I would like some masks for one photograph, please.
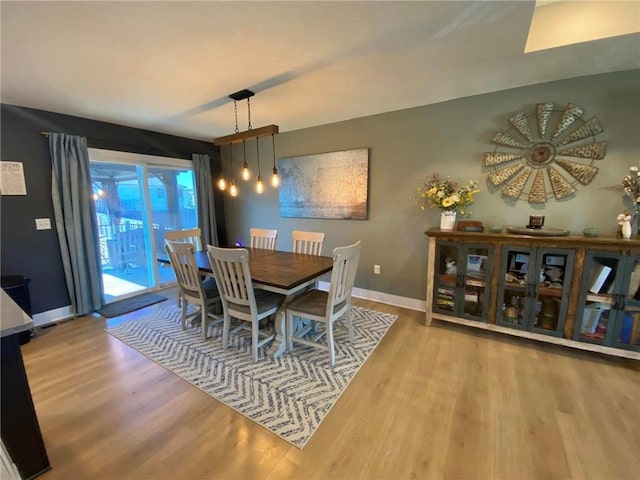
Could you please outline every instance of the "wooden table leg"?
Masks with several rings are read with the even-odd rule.
[[[271,359],[275,359],[281,356],[286,349],[286,302],[291,299],[288,296],[275,314],[275,325],[276,337],[267,350],[267,354]]]
[[[287,293],[284,300],[278,309],[275,315],[275,323],[276,337],[267,350],[267,354],[271,359],[275,359],[281,356],[286,349],[286,308],[289,302],[301,293],[305,292],[308,286],[313,284],[316,280],[313,280],[300,285],[293,290]],[[294,331],[298,330],[298,325],[294,324]],[[267,289],[264,286],[259,288]]]

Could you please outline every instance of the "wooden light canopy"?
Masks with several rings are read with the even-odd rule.
[[[253,129],[251,128],[250,117],[249,118],[249,129],[245,131],[239,132],[221,137],[216,137],[213,142],[217,146],[243,142],[247,140],[256,139],[263,136],[267,136],[279,133],[279,127],[276,125],[269,125]],[[250,90],[244,89],[229,95],[229,98],[233,99],[235,103],[240,100],[248,99],[256,94]],[[236,131],[237,129],[237,113],[236,115]]]
[[[268,136],[272,134],[279,134],[279,129],[278,125],[269,125],[267,126],[261,127],[216,138],[214,140],[214,145],[224,145],[232,143],[239,143],[245,140],[249,140],[256,139],[263,136]]]

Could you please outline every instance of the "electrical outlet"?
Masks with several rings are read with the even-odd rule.
[[[376,265],[378,264],[374,265],[374,274],[380,274],[381,272],[381,270],[380,265]]]
[[[51,229],[51,223],[49,218],[37,218],[35,219],[36,229],[39,230],[46,230]]]

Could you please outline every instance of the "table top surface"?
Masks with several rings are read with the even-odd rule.
[[[1,313],[0,320],[0,336],[3,337],[28,330],[33,327],[33,321],[4,290],[0,290],[0,309]]]
[[[303,254],[281,251],[250,248],[245,248],[249,253],[249,265],[252,281],[256,284],[266,285],[284,290],[292,290],[296,287],[312,280],[332,270],[333,264],[333,257]],[[200,271],[208,273],[213,273],[206,251],[199,251],[194,254]],[[157,258],[160,263],[170,263],[167,255],[162,255]]]

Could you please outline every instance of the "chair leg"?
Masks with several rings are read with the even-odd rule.
[[[206,305],[202,305],[201,308],[201,323],[203,340],[207,340],[207,322],[206,324],[207,316],[207,310]]]
[[[354,343],[354,331],[353,324],[351,316],[351,310],[349,306],[346,313],[346,317],[349,335],[349,339],[350,343]]]
[[[334,367],[335,363],[335,347],[334,340],[333,323],[330,319],[326,325],[327,337],[327,341],[330,353],[331,367]]]
[[[293,338],[292,333],[293,321],[293,317],[291,313],[287,311],[286,314],[286,332],[285,336],[286,342],[286,350],[291,353],[293,352]]]
[[[182,302],[181,319],[182,329],[184,330],[186,329],[186,325],[187,305],[188,307],[186,300],[183,299]]]
[[[226,311],[224,311],[223,316],[223,333],[222,344],[224,350],[228,347],[229,336],[230,326],[230,317]]]
[[[256,319],[252,323],[252,354],[254,363],[258,361],[258,354],[259,332],[259,323]]]
[[[176,301],[176,305],[181,308],[182,298],[181,292],[178,288],[177,292]]]

